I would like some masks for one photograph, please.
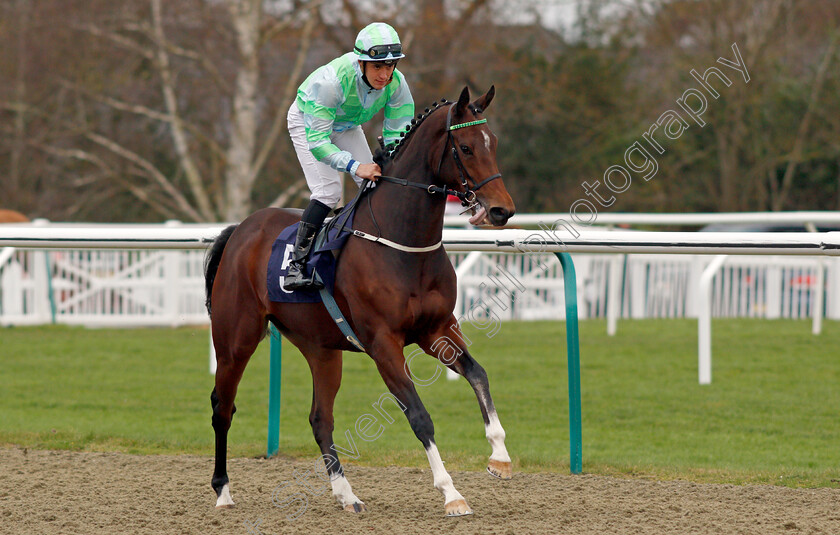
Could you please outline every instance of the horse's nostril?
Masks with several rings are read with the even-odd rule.
[[[496,225],[504,225],[510,217],[510,214],[508,210],[502,207],[492,207],[489,212],[491,222]]]

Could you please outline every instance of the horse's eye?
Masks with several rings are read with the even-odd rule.
[[[465,145],[461,144],[460,147],[461,151],[466,155],[468,155],[472,154],[470,148]]]

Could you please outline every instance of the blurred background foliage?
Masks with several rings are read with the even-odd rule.
[[[624,153],[667,109],[681,111],[676,102],[687,88],[700,86],[690,73],[717,66],[733,81],[731,87],[715,84],[722,96],[709,100],[703,128],[693,122],[679,139],[663,141],[658,173],[647,182],[639,174],[608,210],[668,212],[840,209],[840,3],[833,0],[505,0],[311,0],[0,0],[0,206],[56,221],[208,221],[237,220],[266,205],[302,206],[309,195],[285,129],[285,115],[298,84],[316,67],[351,49],[356,32],[368,22],[385,19],[399,30],[408,54],[399,67],[407,76],[419,109],[442,97],[454,99],[466,84],[476,97],[494,83],[498,94],[487,114],[499,141],[498,161],[520,212],[563,212],[585,193],[581,183],[599,181],[610,166],[624,163]],[[716,64],[718,57],[734,59],[732,44],[736,43],[751,78],[747,84],[737,71]],[[381,127],[381,117],[366,127],[372,141]]]

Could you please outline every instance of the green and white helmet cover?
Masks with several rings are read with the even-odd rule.
[[[360,61],[392,61],[405,57],[401,50],[396,52],[392,51],[387,53],[385,56],[373,58],[368,54],[372,47],[387,45],[401,45],[400,39],[394,28],[388,24],[381,22],[376,22],[370,24],[361,30],[357,36],[355,41],[354,50]]]

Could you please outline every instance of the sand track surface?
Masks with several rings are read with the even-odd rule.
[[[451,472],[456,486],[469,502],[476,514],[461,518],[445,518],[442,497],[433,487],[429,468],[387,468],[347,467],[347,476],[356,494],[367,504],[368,512],[357,516],[340,510],[316,470],[315,460],[263,459],[231,459],[228,466],[235,508],[215,510],[215,495],[209,485],[214,459],[200,456],[145,456],[110,453],[25,450],[21,448],[0,448],[0,470],[5,484],[0,489],[0,534],[209,534],[270,535],[292,533],[321,534],[403,533],[500,534],[547,533],[580,534],[705,534],[840,533],[840,489],[795,489],[767,486],[710,485],[675,481],[667,482],[582,475],[516,473],[511,481],[497,481],[484,472]]]

